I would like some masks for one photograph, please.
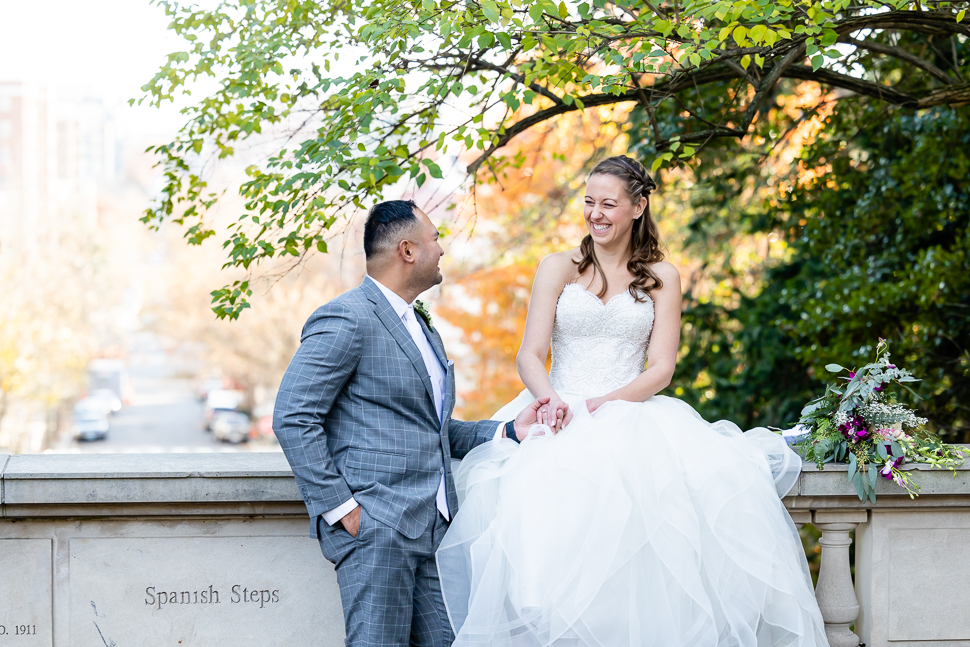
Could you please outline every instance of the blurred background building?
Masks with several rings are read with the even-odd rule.
[[[75,216],[92,226],[97,219],[97,191],[118,179],[121,173],[121,143],[117,140],[111,118],[102,100],[81,94],[60,96],[49,88],[32,83],[0,83],[0,252],[16,250],[55,250],[69,217]]]

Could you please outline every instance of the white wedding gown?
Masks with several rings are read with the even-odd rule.
[[[828,645],[799,536],[780,499],[793,486],[802,463],[779,436],[763,428],[743,432],[731,422],[706,423],[686,402],[657,395],[644,402],[612,401],[589,414],[583,402],[629,383],[643,371],[654,314],[652,301],[637,302],[625,291],[605,304],[578,284],[567,284],[559,299],[552,339],[551,384],[575,413],[572,422],[557,435],[533,436],[519,445],[507,438],[487,443],[469,453],[456,473],[460,508],[436,555],[447,608],[457,635],[455,646],[524,647],[560,646],[611,647],[697,647]],[[525,391],[493,417],[511,420],[533,397]]]

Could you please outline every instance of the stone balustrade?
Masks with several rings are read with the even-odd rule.
[[[222,454],[0,455],[0,643],[26,647],[81,647],[144,644],[212,647],[219,645],[343,645],[342,615],[332,567],[322,558],[315,541],[309,538],[305,509],[283,455],[277,453]],[[879,482],[876,505],[860,502],[840,465],[820,472],[808,464],[785,503],[797,525],[812,524],[821,531],[821,567],[816,591],[832,647],[855,647],[861,641],[870,647],[970,646],[970,465],[955,473],[916,467],[912,473],[923,494],[913,501],[892,483]],[[851,531],[855,531],[855,583],[850,572]]]

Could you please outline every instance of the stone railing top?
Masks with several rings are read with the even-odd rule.
[[[239,453],[143,454],[78,454],[0,455],[0,516],[100,514],[165,514],[185,507],[216,512],[233,510],[244,515],[265,509],[284,510],[291,514],[305,509],[285,458],[281,452],[249,452]],[[912,501],[903,489],[882,478],[877,479],[877,503],[861,502],[846,477],[846,465],[827,465],[819,472],[813,463],[804,465],[798,483],[784,500],[790,509],[844,508],[851,509],[970,506],[970,460],[954,473],[918,464],[907,466],[922,494]]]
[[[189,510],[196,514],[245,514],[305,512],[305,508],[286,460],[281,452],[248,452],[243,453],[135,454],[64,454],[14,455],[0,459],[0,516],[92,515],[103,516],[134,514],[182,514]]]
[[[0,471],[0,478],[5,480],[28,479],[104,479],[133,478],[182,478],[191,477],[214,478],[243,477],[287,477],[293,475],[282,452],[266,452],[201,453],[103,454],[27,454],[10,456],[5,466]],[[0,455],[0,466],[5,462]]]
[[[962,505],[970,505],[970,459],[953,472],[947,469],[934,468],[926,464],[908,464],[902,467],[920,489],[920,495],[912,500],[903,488],[879,476],[876,485],[876,504],[859,501],[854,488],[847,478],[848,464],[827,464],[820,472],[812,462],[804,464],[798,482],[786,498],[789,507],[815,506],[821,498],[839,498],[838,507],[878,508],[882,506],[919,505],[941,504],[950,505],[958,503],[957,499],[963,499]],[[937,499],[942,497],[948,498],[946,502]]]

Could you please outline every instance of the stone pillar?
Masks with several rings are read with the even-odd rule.
[[[861,639],[849,629],[858,616],[860,607],[853,584],[850,570],[849,549],[851,542],[849,534],[857,525],[868,521],[868,510],[818,510],[813,512],[813,523],[822,533],[819,543],[821,547],[820,571],[816,588],[816,596],[825,624],[826,634],[831,647],[858,647]]]

